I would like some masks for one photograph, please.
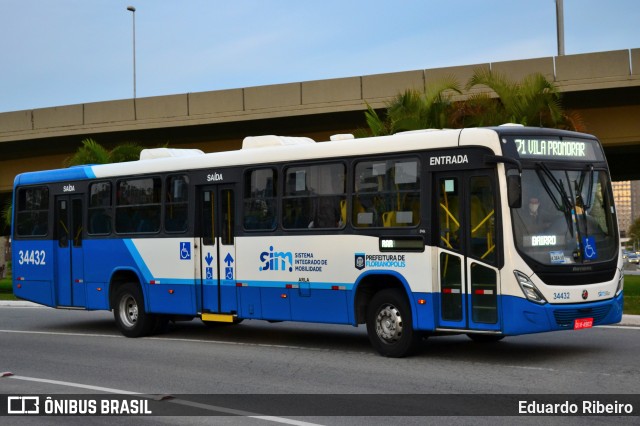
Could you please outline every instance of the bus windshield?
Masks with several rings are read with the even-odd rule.
[[[525,257],[543,265],[579,264],[610,260],[616,255],[618,246],[613,205],[606,172],[594,169],[592,165],[586,165],[580,170],[549,168],[545,163],[537,162],[534,167],[523,170],[522,177],[523,199],[521,208],[512,209],[514,233],[517,248]]]

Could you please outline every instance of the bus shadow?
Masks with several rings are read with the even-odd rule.
[[[171,323],[166,331],[156,337],[199,339],[256,345],[271,346],[301,347],[307,349],[364,352],[371,352],[371,347],[364,327],[351,327],[342,325],[310,324],[305,324],[289,322],[273,323],[257,320],[248,320],[238,324],[225,324],[205,325],[197,319],[190,322],[181,322]]]
[[[76,320],[65,322],[58,322],[47,324],[40,324],[37,329],[32,331],[55,333],[67,333],[93,335],[112,335],[116,336],[121,335],[117,328],[115,326],[113,319],[93,319],[89,320]]]
[[[352,327],[341,325],[311,324],[285,322],[272,324],[265,321],[251,320],[235,325],[222,325],[206,326],[197,320],[189,322],[179,322],[171,325],[166,333],[162,335],[168,337],[202,339],[235,343],[274,346],[301,347],[308,349],[327,350],[376,354],[370,343],[364,326]],[[578,359],[586,355],[604,353],[606,348],[574,334],[568,338],[566,334],[558,333],[551,337],[548,332],[543,335],[533,335],[506,337],[503,341],[492,343],[482,343],[473,341],[464,335],[430,337],[420,342],[412,358],[421,359],[441,359],[516,365],[520,364],[545,366],[548,362],[566,359]]]
[[[579,338],[566,338],[555,336],[554,341],[549,341],[549,334],[545,333],[546,339],[541,340],[539,335],[516,336],[506,337],[501,341],[489,343],[481,342],[475,342],[463,335],[440,337],[432,337],[422,343],[416,355],[421,358],[432,359],[443,359],[476,362],[485,362],[506,365],[520,365],[548,367],[549,361],[561,361],[565,359],[580,359],[587,355],[596,355],[607,351],[605,347]]]

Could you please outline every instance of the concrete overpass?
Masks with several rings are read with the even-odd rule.
[[[425,85],[453,73],[463,85],[476,67],[484,67],[504,73],[515,80],[533,72],[540,72],[556,83],[563,95],[564,107],[581,113],[589,132],[597,135],[604,143],[614,180],[640,179],[640,169],[636,166],[640,155],[640,48],[634,49],[461,66],[275,85],[134,99],[129,99],[10,112],[0,114],[0,195],[8,198],[15,174],[26,171],[62,167],[63,160],[78,148],[82,139],[90,136],[107,147],[132,140],[148,147],[168,143],[173,147],[197,147],[207,152],[239,148],[242,139],[249,135],[272,134],[309,136],[321,141],[332,134],[350,132],[365,125],[363,113],[367,102],[375,108],[383,108],[386,101],[407,88],[423,89]]]

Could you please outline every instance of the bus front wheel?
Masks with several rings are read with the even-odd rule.
[[[134,284],[126,284],[117,291],[115,299],[114,316],[117,326],[121,333],[127,337],[142,337],[150,334],[156,324],[156,319],[145,311],[144,306],[144,300],[140,288]]]
[[[413,351],[420,336],[413,330],[410,306],[403,292],[397,289],[385,289],[375,294],[368,306],[366,320],[367,332],[372,345],[382,356],[395,358],[407,356]]]

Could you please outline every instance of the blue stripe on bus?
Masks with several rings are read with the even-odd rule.
[[[47,171],[22,173],[16,176],[14,185],[29,185],[43,183],[57,182],[78,180],[91,179],[95,179],[96,176],[91,166],[79,166],[70,168]]]

